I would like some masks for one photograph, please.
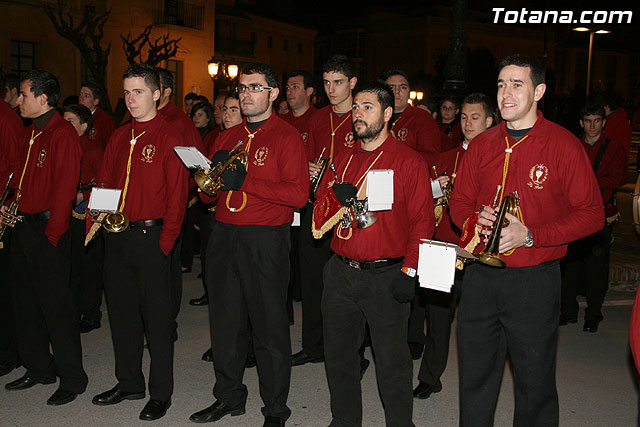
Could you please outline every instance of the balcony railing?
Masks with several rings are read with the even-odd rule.
[[[204,4],[201,2],[190,2],[179,0],[158,0],[154,18],[155,23],[160,24],[168,24],[181,26],[201,30],[204,28]]]

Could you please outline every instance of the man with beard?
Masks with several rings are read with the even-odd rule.
[[[291,412],[286,403],[289,390],[291,365],[290,360],[291,348],[286,304],[289,275],[289,233],[295,207],[301,207],[306,203],[309,189],[307,165],[303,145],[297,130],[276,115],[272,105],[279,95],[277,75],[273,69],[265,64],[253,63],[244,67],[240,76],[238,89],[241,110],[245,117],[243,124],[224,131],[214,144],[212,164],[227,159],[231,150],[242,149],[247,155],[246,167],[237,159],[234,168],[226,168],[221,177],[224,185],[219,192],[215,224],[207,249],[207,278],[216,278],[207,282],[213,358],[216,380],[213,390],[216,401],[209,407],[190,416],[190,420],[198,423],[216,421],[229,414],[233,416],[244,414],[248,388],[242,383],[248,346],[248,326],[250,321],[259,378],[260,392],[264,405],[265,427],[284,426]]]
[[[337,169],[338,183],[326,175],[318,200],[333,193],[341,204],[347,206],[352,198],[363,198],[367,172],[372,169],[393,169],[393,204],[391,210],[376,212],[377,221],[367,228],[360,229],[356,227],[345,229],[341,223],[336,226],[331,248],[335,253],[325,266],[322,311],[324,325],[325,363],[331,397],[332,427],[362,425],[362,403],[360,383],[360,363],[359,350],[365,337],[365,323],[369,325],[373,350],[376,356],[376,375],[384,409],[386,426],[412,426],[412,361],[406,341],[410,301],[414,296],[420,238],[431,238],[435,225],[430,187],[424,184],[429,181],[428,167],[420,155],[391,136],[388,125],[393,115],[394,97],[390,87],[380,81],[364,84],[354,98],[352,110],[354,135],[357,139],[353,152],[341,161]]]

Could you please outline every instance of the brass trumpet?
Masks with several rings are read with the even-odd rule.
[[[374,224],[377,220],[375,213],[368,211],[368,199],[358,200],[356,197],[345,200],[350,205],[346,207],[341,223],[342,229],[347,229],[351,227],[355,224],[358,229],[364,229]],[[336,183],[340,183],[334,164],[332,162],[330,166],[334,174]]]
[[[21,222],[23,218],[17,215],[20,197],[21,197],[21,193],[19,189],[15,189],[16,195],[16,199],[12,202],[4,213],[0,217],[0,249],[2,249],[4,245],[1,241],[6,230],[7,225],[8,226],[13,228],[17,222]],[[11,191],[9,187],[14,175],[15,174],[11,173],[6,184],[0,200],[0,207],[4,205]]]
[[[492,233],[484,250],[477,255],[477,259],[482,263],[488,265],[501,268],[505,267],[505,263],[501,258],[499,254],[500,238],[502,228],[508,226],[509,222],[505,217],[507,212],[513,215],[517,214],[519,203],[519,197],[516,190],[514,192],[506,195],[503,200],[498,214],[493,226]]]
[[[211,197],[215,196],[216,194],[224,185],[220,177],[227,168],[231,170],[237,169],[234,162],[237,158],[246,168],[248,161],[248,155],[246,151],[239,149],[230,153],[226,160],[217,164],[207,171],[199,170],[194,174],[195,181],[199,188],[206,194]]]
[[[119,233],[125,231],[129,226],[129,220],[127,216],[124,212],[120,211],[106,212],[100,212],[96,210],[90,210],[89,213],[92,218],[92,222],[100,224],[107,232],[112,233]]]
[[[445,209],[447,209],[449,203],[449,199],[452,193],[453,189],[453,185],[452,181],[449,181],[443,190],[443,196],[439,197],[434,205],[434,212],[437,226],[441,222]],[[433,166],[433,170],[437,177],[436,168],[437,167]]]
[[[314,162],[317,166],[321,168],[317,175],[310,177],[310,190],[309,201],[313,203],[316,199],[316,195],[317,191],[330,162],[328,157],[326,158],[322,157],[326,147],[322,151],[318,157]]]

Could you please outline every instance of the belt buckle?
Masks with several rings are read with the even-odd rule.
[[[347,264],[351,267],[355,269],[361,270],[361,267],[359,262],[354,260],[350,259],[347,258]]]

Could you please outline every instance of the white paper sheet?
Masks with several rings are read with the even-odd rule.
[[[368,172],[366,180],[367,181],[366,194],[368,201],[368,211],[376,211],[391,210],[394,198],[393,187],[394,171],[390,169],[386,169],[384,170],[372,170]]]
[[[439,198],[443,196],[443,192],[440,184],[438,180],[435,180],[431,181],[431,187],[433,195],[433,198]]]
[[[204,170],[210,168],[210,163],[206,156],[199,151],[196,147],[188,146],[175,146],[174,150],[178,156],[184,164],[188,169],[200,169]]]
[[[112,189],[93,187],[89,200],[88,207],[90,211],[106,212],[117,211],[122,190],[118,189]]]
[[[450,293],[455,277],[456,251],[455,245],[444,243],[446,242],[430,241],[432,242],[421,243],[419,247],[419,256],[417,273],[419,277],[419,283],[421,287]]]
[[[300,218],[301,220],[300,212],[296,211],[294,211],[294,215],[293,220],[291,224],[291,226],[300,226]]]

